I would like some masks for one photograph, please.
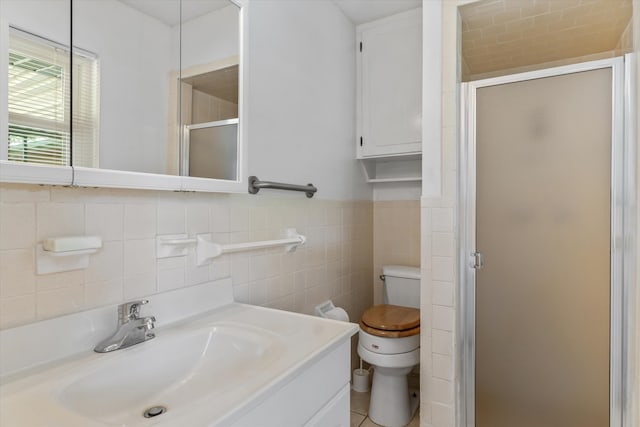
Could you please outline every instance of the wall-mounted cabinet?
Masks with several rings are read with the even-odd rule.
[[[358,53],[357,67],[358,77],[358,98],[357,115],[358,125],[357,146],[357,159],[404,154],[421,154],[422,90],[422,9],[418,8],[357,27]]]
[[[247,192],[246,132],[248,104],[244,60],[248,55],[248,0],[153,1],[119,0],[90,1],[76,0],[45,0],[34,2],[19,0],[0,0],[0,182],[9,182],[184,191]]]

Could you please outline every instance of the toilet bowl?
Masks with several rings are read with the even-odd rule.
[[[360,328],[359,334],[358,353],[363,360],[373,366],[374,372],[368,418],[377,424],[387,427],[402,427],[408,424],[417,408],[419,401],[417,394],[409,392],[407,376],[420,361],[420,332],[419,287],[420,280],[419,269],[401,266],[383,267],[384,295],[385,304],[373,306],[366,311],[359,322]]]

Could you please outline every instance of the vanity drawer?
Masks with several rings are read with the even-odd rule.
[[[272,392],[267,398],[252,409],[247,408],[248,413],[238,420],[228,425],[235,427],[256,427],[310,426],[335,427],[348,426],[349,412],[350,348],[350,340],[345,340],[327,354],[304,369],[279,389]],[[333,420],[347,420],[347,424],[337,423]],[[325,424],[323,416],[334,423]],[[342,393],[346,390],[346,401],[342,400]]]

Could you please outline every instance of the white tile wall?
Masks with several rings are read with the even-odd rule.
[[[104,241],[119,241],[123,240],[124,234],[124,206],[117,204],[100,203],[100,204],[92,203],[85,204],[85,212],[86,218],[85,231],[87,235],[100,235]]]
[[[154,238],[156,234],[156,205],[151,203],[146,204],[126,204],[124,207],[124,238],[128,240],[133,239]]]
[[[431,420],[433,426],[455,426],[454,406],[443,404],[433,401],[430,406],[431,408]]]
[[[440,354],[450,356],[453,354],[453,333],[449,331],[439,330],[432,330],[432,352],[435,354]]]
[[[455,372],[454,368],[455,352],[454,338],[456,306],[456,237],[454,232],[455,212],[450,196],[439,199],[423,199],[421,212],[422,218],[422,245],[423,249],[422,264],[422,290],[423,294],[422,311],[423,321],[426,325],[421,338],[421,386],[423,391],[421,395],[421,419],[427,426],[438,427],[453,427],[455,420],[454,412],[455,400],[454,396]]]
[[[373,202],[345,202],[291,198],[281,199],[262,196],[179,193],[121,190],[66,188],[3,184],[0,188],[0,329],[96,307],[118,303],[144,296],[231,276],[238,301],[270,306],[293,311],[312,313],[314,306],[329,298],[347,310],[353,319],[358,319],[364,309],[372,305]],[[186,233],[191,236],[200,233],[214,233],[214,239],[220,243],[243,242],[252,239],[269,239],[282,237],[289,226],[308,236],[308,244],[289,254],[278,248],[222,256],[205,266],[196,266],[193,250],[185,257],[156,259],[156,235]],[[42,239],[55,236],[84,234],[102,236],[104,243],[103,249],[91,257],[87,269],[44,275],[35,275],[35,243]]]
[[[0,250],[11,247],[16,248],[28,248],[32,247],[35,241],[35,217],[35,205],[27,203],[16,203],[9,206],[0,218],[0,235],[5,236],[0,243]]]
[[[33,273],[35,266],[33,251],[28,249],[18,249],[14,250],[5,250],[0,252],[0,298],[14,297],[34,293],[35,291],[35,274]]]
[[[81,235],[84,234],[85,224],[85,218],[84,205],[77,203],[66,203],[44,202],[36,204],[36,236],[39,241],[48,237]]]
[[[421,421],[425,427],[453,427],[455,423],[455,341],[456,297],[457,275],[456,269],[457,247],[456,233],[457,161],[457,138],[456,121],[457,99],[456,89],[457,71],[457,6],[471,2],[468,0],[442,1],[442,118],[441,197],[421,199],[422,291],[422,316],[425,327],[421,336]]]

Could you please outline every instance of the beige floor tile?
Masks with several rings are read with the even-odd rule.
[[[363,415],[367,415],[369,407],[370,397],[370,392],[364,393],[356,392],[351,389],[351,397],[350,395],[351,403],[351,411]]]
[[[351,412],[350,415],[350,427],[359,427],[362,423],[366,417],[365,415],[359,414],[355,412]]]
[[[361,427],[380,427],[379,425],[370,420],[371,419],[367,417],[364,421],[360,426]]]
[[[408,427],[420,427],[420,414],[419,416],[420,409],[418,408],[413,418],[407,426]]]
[[[368,417],[365,418],[364,422],[358,427],[380,427],[379,425],[375,423]],[[414,417],[406,427],[420,427],[420,421],[419,416],[417,413]]]

